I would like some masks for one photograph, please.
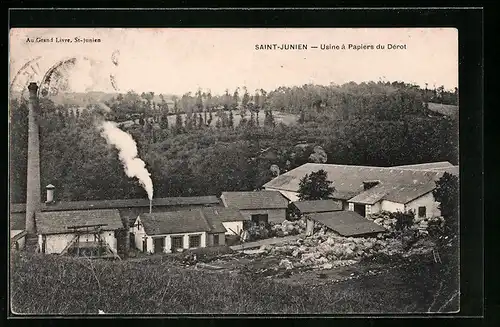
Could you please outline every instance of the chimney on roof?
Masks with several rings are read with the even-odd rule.
[[[368,180],[370,181],[365,181],[363,182],[363,186],[365,191],[379,184],[381,182],[378,180]]]
[[[50,184],[46,186],[46,204],[49,204],[54,202],[54,194],[55,186],[51,184]]]

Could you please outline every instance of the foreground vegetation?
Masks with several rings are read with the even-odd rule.
[[[449,312],[458,310],[458,265],[456,252],[450,248],[441,252],[442,264],[436,263],[431,255],[408,259],[397,257],[376,258],[380,262],[386,261],[397,267],[377,276],[367,276],[335,284],[319,286],[291,285],[251,274],[231,274],[224,272],[211,272],[181,267],[171,256],[157,256],[144,260],[117,261],[113,262],[36,254],[18,253],[13,254],[11,264],[11,305],[14,312],[20,314],[97,314],[99,310],[109,313],[151,313],[155,314],[182,313],[288,313],[326,313],[331,314],[346,313],[431,312]],[[371,262],[362,262],[365,266]]]

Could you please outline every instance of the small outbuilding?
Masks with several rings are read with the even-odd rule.
[[[286,212],[289,202],[279,191],[250,191],[246,192],[222,192],[221,199],[225,207],[237,209],[245,219],[248,219],[257,224],[273,222],[280,223],[286,219]]]
[[[115,233],[124,228],[119,211],[115,209],[102,209],[100,210],[81,210],[59,211],[52,211],[36,212],[35,217],[37,230],[39,250],[43,253],[66,254],[93,256],[110,256],[115,257],[117,254],[117,239]]]

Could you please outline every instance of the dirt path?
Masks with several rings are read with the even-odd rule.
[[[291,236],[279,237],[267,239],[265,239],[253,242],[244,243],[239,245],[236,245],[229,247],[233,250],[242,250],[260,247],[260,246],[265,245],[270,245],[289,242],[290,241],[294,241],[305,236],[301,235],[293,235]]]

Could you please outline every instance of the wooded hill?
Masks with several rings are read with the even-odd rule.
[[[165,99],[156,104],[150,92],[146,99],[132,92],[106,100],[111,112],[103,113],[107,119],[117,121],[138,117],[138,123],[123,128],[133,136],[137,143],[140,157],[145,161],[153,179],[156,197],[171,196],[217,195],[224,191],[257,189],[272,178],[271,165],[277,165],[282,172],[310,161],[342,164],[387,166],[436,161],[449,161],[456,164],[458,160],[458,122],[456,118],[433,116],[427,107],[425,92],[410,84],[378,83],[351,83],[341,86],[307,86],[278,89],[268,93],[261,90],[252,95],[246,92],[218,97],[212,97],[202,91],[176,99],[172,109]],[[56,197],[60,200],[114,199],[144,197],[145,193],[136,181],[126,177],[115,150],[109,147],[94,126],[94,113],[91,105],[75,111],[67,110],[69,105],[60,105],[43,98],[40,102],[41,110],[41,165],[42,187],[50,183],[57,187]],[[11,105],[10,148],[10,176],[11,202],[25,202],[27,147],[27,104],[23,101],[12,100]],[[277,111],[297,116],[297,123],[277,123],[274,117]],[[176,115],[174,125],[164,118],[170,114]],[[233,118],[239,114],[238,124]]]

